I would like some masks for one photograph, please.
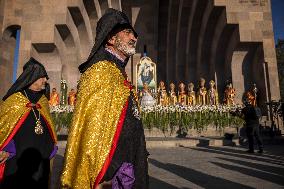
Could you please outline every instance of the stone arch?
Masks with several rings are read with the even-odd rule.
[[[234,51],[240,42],[240,34],[238,25],[235,25],[235,28],[229,40],[226,52],[225,53],[225,66],[224,64],[225,76],[226,80],[228,80],[232,81],[232,58]],[[220,83],[224,88],[225,86],[225,80],[222,85],[222,83]]]
[[[266,100],[266,88],[265,79],[265,71],[263,65],[264,60],[263,49],[261,43],[251,42],[241,42],[236,48],[233,53],[232,60],[232,77],[233,83],[235,88],[237,88],[236,95],[236,102],[241,104],[245,92],[251,89],[253,83],[256,83],[259,89],[261,94],[259,97],[260,103],[263,105]]]
[[[189,61],[189,65],[190,69],[189,70],[190,80],[196,83],[197,82],[199,77],[200,77],[196,72],[197,64],[196,66],[197,58],[197,53],[199,34],[202,25],[201,21],[203,17],[203,14],[206,8],[208,1],[206,0],[198,0],[195,13],[193,18],[193,22],[191,30],[190,42]]]
[[[121,11],[122,9],[121,4],[121,0],[108,0],[110,1],[109,5],[110,4],[112,8],[116,9]]]
[[[76,6],[72,7],[69,6],[68,9],[69,12],[76,27],[78,32],[78,35],[80,43],[80,58],[82,62],[84,60],[88,57],[89,53],[90,48],[91,50],[91,45],[88,34],[84,19],[79,7]]]
[[[76,26],[69,11],[68,10],[66,17],[66,25],[68,28],[70,32],[70,36],[73,36],[71,37],[74,41],[74,43],[77,50],[77,58],[80,62],[83,56],[83,53],[81,47],[81,43],[79,35],[79,31],[78,31]]]
[[[241,43],[239,48],[238,49],[246,52],[246,54],[243,60],[242,65],[242,72],[241,72],[244,78],[244,84],[243,82],[244,90],[239,92],[243,93],[242,94],[242,99],[243,101],[245,91],[248,91],[250,88],[252,84],[253,80],[251,76],[251,62],[250,62],[252,58],[252,49],[243,43]]]
[[[73,37],[69,28],[66,24],[56,24],[55,26],[57,30],[61,37],[62,41],[64,41],[65,44],[67,48],[74,48],[75,46],[75,42]]]
[[[101,17],[101,10],[100,5],[98,1],[99,0],[83,0],[83,3],[88,15],[90,22],[93,38],[94,39],[95,39],[96,33],[96,28],[98,19]]]
[[[177,49],[177,41],[178,37],[177,34],[179,31],[179,21],[177,22],[179,18],[179,12],[181,11],[180,6],[181,2],[183,1],[175,0],[170,0],[169,3],[169,9],[167,35],[167,68],[168,66],[167,75],[168,75],[166,84],[167,82],[168,86],[170,82],[176,82],[174,83],[181,82],[176,80],[178,78],[174,77],[176,76],[176,51],[172,49]]]
[[[186,50],[185,46],[186,42],[185,39],[187,38],[187,34],[190,23],[189,19],[190,21],[191,14],[189,14],[191,11],[193,4],[194,1],[181,1],[181,3],[179,7],[178,24],[177,36],[176,43],[176,47],[180,50],[176,53],[175,57],[176,61],[176,70],[175,77],[177,81],[182,81],[187,82],[186,71],[185,72],[186,66]]]
[[[241,46],[240,48],[244,49],[248,52],[247,53],[243,61],[242,68],[242,75],[243,73],[245,83],[244,84],[244,91],[242,92],[248,91],[251,87],[251,86],[254,82],[253,72],[252,67],[253,67],[252,60],[254,56],[255,52],[255,48],[253,44],[249,43],[241,43],[240,46]]]
[[[93,39],[94,39],[92,31],[91,23],[90,18],[87,11],[86,7],[83,0],[68,0],[67,3],[67,11],[71,14],[73,21],[75,20],[74,24],[75,22],[76,27],[78,26],[77,23],[79,20],[81,26],[83,26],[86,31],[90,45],[93,43]],[[69,12],[72,11],[74,12]],[[73,18],[76,17],[75,19]],[[83,22],[83,25],[82,24]]]
[[[251,57],[258,57],[253,50],[256,48],[252,46],[246,51],[241,51],[238,55],[238,49],[240,45],[240,33],[238,24],[229,24],[227,21],[227,11],[225,6],[214,6],[214,1],[203,0],[193,1],[185,1],[181,0],[177,1],[168,0],[159,3],[159,18],[158,63],[158,70],[161,70],[158,76],[158,80],[164,80],[168,82],[189,81],[197,83],[199,77],[204,77],[208,81],[212,79],[216,80],[218,91],[222,100],[224,88],[226,84],[226,80],[233,80],[237,87],[241,82],[243,86],[242,93],[247,88],[244,84],[244,81],[236,81],[236,72],[232,73],[239,61],[241,66],[241,73],[243,62],[250,61],[260,62],[260,60],[255,60]],[[186,46],[181,46],[186,40]],[[261,86],[265,86],[262,82]]]
[[[16,36],[17,30],[18,30],[22,27],[19,25],[11,25],[5,28],[2,34],[2,38],[0,40],[0,74],[3,79],[1,81],[0,87],[0,91],[4,91],[6,92],[12,84],[13,78],[13,74],[14,68],[13,64],[14,64],[15,53],[16,43]]]
[[[98,0],[99,4],[100,4],[101,10],[102,15],[105,13],[106,9],[110,8],[110,1],[108,0]]]
[[[192,5],[191,5],[189,17],[187,30],[186,39],[185,56],[185,77],[186,75],[185,79],[189,82],[192,82],[193,78],[194,77],[190,75],[190,53],[191,37],[192,28],[194,15],[195,15],[195,11],[198,9],[196,8],[198,0],[192,0]]]
[[[226,28],[226,10],[224,9],[222,9],[222,11],[219,16],[215,27],[214,32],[212,32],[212,42],[210,45],[209,51],[209,56],[210,58],[208,59],[209,65],[209,77],[211,78],[215,78],[216,73],[215,70],[215,61],[217,54],[217,52],[218,44],[222,37],[222,31],[223,33],[225,26]]]
[[[237,27],[237,25],[227,24],[224,28],[221,35],[222,37],[219,38],[218,44],[217,46],[215,62],[213,66],[216,73],[217,87],[218,91],[221,92],[220,96],[222,99],[222,91],[224,91],[226,78],[227,79],[225,74],[225,62],[226,60],[225,55],[230,42],[230,40],[233,34]]]
[[[62,78],[66,80],[67,82],[67,86],[71,88],[76,88],[77,86],[77,82],[80,78],[80,74],[78,68],[79,64],[81,63],[78,59],[77,52],[73,37],[67,25],[59,25],[61,26],[56,25],[55,36],[55,43],[56,45],[59,49],[63,49],[60,55],[63,56],[62,61]]]
[[[267,95],[268,93],[265,81],[266,76],[265,74],[264,57],[263,44],[261,43],[254,43],[254,51],[251,63],[252,63],[252,72],[253,82],[256,83],[258,90],[258,103],[261,107],[265,109],[264,106],[267,101],[269,101],[269,99]]]
[[[214,7],[210,14],[209,18],[204,35],[201,48],[200,50],[200,54],[198,56],[199,71],[201,75],[203,75],[207,81],[212,79],[215,80],[214,75],[215,69],[213,73],[214,74],[210,74],[210,70],[213,66],[211,65],[215,62],[214,61],[210,61],[215,58],[215,54],[211,52],[216,49],[216,45],[221,35],[223,28],[226,23],[225,22],[225,8],[223,7]]]
[[[264,60],[263,46],[262,43],[258,42],[247,42],[245,43],[241,43],[241,47],[240,48],[245,50],[247,52],[242,64],[242,73],[244,80],[243,86],[244,90],[242,91],[243,93],[251,89],[253,83],[256,83],[258,90],[258,102],[260,106],[265,107],[265,103],[267,100],[267,95],[265,79],[263,78],[266,78],[265,73],[265,67],[263,66]]]
[[[159,10],[160,8],[159,15],[159,19],[161,20],[158,24],[158,34],[159,32],[158,41],[158,60],[159,64],[157,64],[157,70],[161,70],[161,71],[158,75],[158,81],[162,80],[167,81],[168,79],[168,75],[167,70],[169,69],[167,64],[168,60],[167,48],[168,44],[168,33],[167,31],[169,27],[168,24],[169,14],[170,0],[159,1]]]
[[[197,44],[196,63],[196,75],[204,78],[208,81],[207,74],[205,73],[204,66],[201,66],[207,63],[203,62],[201,62],[202,49],[204,42],[205,44],[204,37],[205,39],[206,30],[210,24],[209,23],[212,19],[214,11],[214,6],[213,1],[209,0],[204,11],[203,16],[201,21],[200,19],[201,25],[200,32],[199,32]]]
[[[220,94],[219,94],[221,101],[224,97],[224,92],[226,85],[226,81],[232,81],[233,75],[233,69],[232,64],[233,58],[233,54],[236,48],[240,42],[240,36],[239,29],[238,25],[233,25],[232,33],[231,33],[225,50],[223,56],[223,73],[220,72],[218,73],[223,75],[217,75],[216,73],[217,85]],[[214,62],[214,68],[217,63],[219,62]],[[233,84],[234,86],[234,81]]]

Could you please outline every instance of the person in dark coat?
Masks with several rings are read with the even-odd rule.
[[[246,132],[248,138],[249,148],[247,152],[250,153],[254,153],[254,138],[256,139],[259,150],[258,151],[259,153],[263,153],[263,145],[259,130],[260,128],[259,120],[261,117],[261,111],[259,107],[255,107],[251,104],[250,104],[248,100],[245,100],[244,102],[245,106],[242,110],[242,113],[244,117],[245,122]]]

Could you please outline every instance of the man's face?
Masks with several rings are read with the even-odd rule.
[[[54,88],[53,87],[52,92],[56,92],[56,88]]]
[[[115,38],[114,44],[114,48],[119,51],[127,57],[129,57],[135,54],[136,52],[135,50],[137,39],[134,35],[133,31],[130,29],[125,29],[119,32],[114,36]]]
[[[46,84],[47,80],[47,78],[45,77],[41,77],[43,78],[40,78],[33,83],[30,88],[35,91],[40,91],[44,89],[45,89]]]

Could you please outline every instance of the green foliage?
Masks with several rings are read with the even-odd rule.
[[[227,127],[241,127],[245,121],[243,119],[237,116],[234,116],[228,112],[208,111],[204,111],[188,112],[184,111],[168,112],[158,112],[160,111],[152,112],[142,111],[142,119],[144,127],[148,129],[157,128],[164,133],[170,131],[171,135],[173,132],[175,127],[177,127],[179,134],[186,132],[190,129],[194,129],[200,133],[204,130],[206,130],[209,125],[214,125],[217,129],[221,130]]]
[[[178,131],[178,135],[183,136],[187,133],[189,129],[194,129],[200,133],[205,130],[206,130],[209,125],[213,125],[217,127],[215,128],[221,130],[227,127],[238,127],[243,126],[244,120],[237,116],[234,116],[229,112],[236,111],[236,107],[218,106],[219,107],[209,106],[197,106],[193,107],[171,106],[167,107],[155,106],[157,107],[142,108],[141,117],[144,128],[149,129],[157,128],[164,133],[168,133],[173,134],[177,127]],[[61,128],[65,127],[69,128],[72,122],[73,108],[66,106],[57,106],[51,111],[51,115],[55,125],[56,125],[56,132],[60,131]]]
[[[56,132],[60,131],[61,128],[65,127],[69,128],[69,125],[70,127],[72,121],[72,117],[73,113],[71,112],[63,112],[57,113],[59,112],[55,112],[51,113],[52,118],[56,128]]]

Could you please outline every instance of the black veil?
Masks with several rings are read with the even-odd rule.
[[[49,79],[46,71],[43,65],[39,62],[33,58],[31,57],[28,62],[24,65],[23,69],[23,73],[22,73],[11,87],[3,98],[3,102],[4,101],[10,96],[13,94],[23,90],[27,88],[37,80],[40,78],[45,77],[48,79]],[[49,86],[47,85],[45,90],[42,91],[44,95],[45,94],[49,99],[49,91]],[[48,96],[47,94],[48,92]]]

